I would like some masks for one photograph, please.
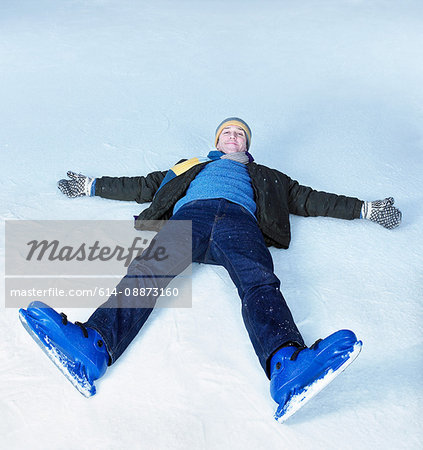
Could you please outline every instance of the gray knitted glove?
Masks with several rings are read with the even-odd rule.
[[[393,206],[395,200],[391,197],[380,200],[369,202],[364,201],[361,211],[361,217],[375,222],[379,224],[388,229],[392,229],[397,227],[401,222],[402,217],[402,213],[398,209]]]
[[[73,198],[81,196],[91,196],[91,187],[96,178],[91,178],[81,174],[78,174],[68,170],[67,175],[70,179],[63,179],[59,181],[57,185],[60,191],[64,194],[70,198]]]

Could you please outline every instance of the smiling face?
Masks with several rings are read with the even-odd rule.
[[[247,151],[247,141],[246,136],[244,130],[240,127],[231,125],[223,129],[220,135],[216,148],[220,151],[226,154],[241,152]]]

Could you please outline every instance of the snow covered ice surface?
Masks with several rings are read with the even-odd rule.
[[[253,131],[251,151],[258,162],[274,167],[315,188],[371,200],[393,196],[403,213],[403,224],[391,232],[370,222],[292,217],[293,240],[289,251],[272,249],[277,275],[282,279],[282,291],[308,344],[341,328],[351,328],[363,342],[362,354],[347,370],[284,425],[272,419],[276,407],[243,325],[236,291],[223,269],[207,266],[193,267],[193,308],[156,310],[127,353],[97,382],[97,395],[85,400],[41,353],[19,322],[17,308],[1,310],[1,448],[64,449],[68,448],[145,449],[422,449],[422,330],[423,66],[421,62],[423,3],[419,0],[242,1],[44,0],[0,1],[0,124],[0,212],[3,219],[128,219],[146,206],[97,198],[66,199],[55,186],[69,169],[93,176],[143,175],[153,170],[165,170],[180,158],[207,154],[218,122],[233,114],[245,119]],[[93,309],[66,310],[70,320],[86,321]],[[4,233],[0,253],[4,260]]]

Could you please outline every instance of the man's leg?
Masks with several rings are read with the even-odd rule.
[[[340,330],[324,339],[320,339],[308,349],[305,345],[279,289],[279,281],[273,273],[273,264],[255,220],[247,211],[234,205],[226,205],[219,213],[221,220],[217,220],[211,238],[210,256],[225,266],[237,286],[242,302],[242,314],[250,337],[261,364],[270,380],[271,397],[279,404],[274,417],[282,423],[304,405],[354,361],[360,352],[362,344],[351,330]],[[297,348],[285,345],[289,342],[299,344]]]
[[[274,352],[287,343],[292,342],[302,346],[304,342],[280,290],[280,282],[273,270],[273,262],[255,218],[243,208],[232,203],[222,200],[218,218],[213,229],[208,257],[225,267],[237,287],[242,303],[242,315],[253,346],[261,364],[269,378],[269,368],[270,358]]]
[[[21,309],[20,316],[22,323],[40,347],[59,369],[84,396],[94,395],[96,391],[94,382],[105,373],[107,365],[115,362],[138,332],[150,314],[156,302],[156,296],[139,296],[135,291],[146,287],[157,288],[165,288],[171,280],[190,264],[193,258],[200,261],[208,246],[208,240],[213,222],[214,212],[207,207],[197,208],[193,238],[192,253],[190,228],[185,221],[190,225],[190,209],[186,204],[155,237],[155,249],[162,247],[165,251],[160,253],[160,258],[150,259],[139,257],[130,266],[127,275],[116,288],[116,295],[111,296],[107,302],[97,309],[85,324],[68,322],[66,315],[58,312],[41,302],[32,302],[27,310]]]
[[[191,229],[190,222],[179,220],[177,216],[165,224],[155,237],[151,249],[164,249],[165,258],[161,260],[154,258],[147,260],[142,255],[134,259],[130,264],[126,275],[115,288],[115,293],[95,311],[84,325],[89,328],[97,330],[104,338],[112,363],[117,360],[135,337],[150,315],[156,303],[158,296],[168,285],[172,280],[190,265],[192,261],[191,246]],[[150,254],[154,254],[155,250],[150,250]]]
[[[145,297],[140,297],[135,295],[126,296],[125,293],[139,292],[141,288],[151,287],[160,289],[164,289],[172,279],[183,271],[193,262],[204,262],[204,256],[209,246],[210,235],[220,200],[192,201],[180,209],[165,225],[155,237],[155,248],[164,247],[169,257],[164,262],[146,261],[141,257],[134,260],[128,268],[128,274],[124,277],[116,288],[116,295],[112,295],[106,302],[97,309],[84,325],[98,331],[103,337],[110,354],[112,364],[116,361],[135,337],[150,315],[156,302],[156,298],[152,295]],[[187,229],[187,223],[191,225]]]

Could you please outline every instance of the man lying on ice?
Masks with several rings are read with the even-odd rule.
[[[242,307],[242,316],[254,349],[270,384],[271,397],[279,404],[274,418],[282,422],[294,413],[349,365],[359,354],[362,344],[351,330],[340,330],[310,346],[306,346],[280,290],[280,280],[275,276],[271,255],[267,247],[288,248],[290,241],[289,213],[304,216],[323,216],[344,219],[369,219],[389,229],[400,225],[401,212],[393,206],[393,198],[369,202],[350,197],[317,191],[302,185],[281,172],[256,163],[248,150],[251,144],[251,129],[242,119],[231,117],[223,121],[217,128],[215,135],[215,149],[205,157],[196,157],[180,162],[166,172],[157,171],[140,177],[111,177],[91,178],[68,171],[69,179],[59,181],[58,188],[69,197],[96,196],[112,199],[152,203],[138,217],[136,225],[145,220],[167,220],[155,238],[156,244],[171,250],[165,263],[135,257],[112,297],[92,314],[85,324],[68,322],[65,314],[59,314],[42,302],[34,302],[19,312],[22,322],[44,351],[82,394],[89,396],[95,393],[94,381],[104,374],[108,366],[117,360],[135,337],[152,312],[156,299],[150,296],[148,306],[140,304],[140,296],[126,294],[143,287],[165,287],[171,280],[170,274],[178,275],[192,262],[216,264],[224,266],[238,290]],[[192,256],[181,258],[177,248],[185,243],[174,239],[170,223],[192,220]]]

